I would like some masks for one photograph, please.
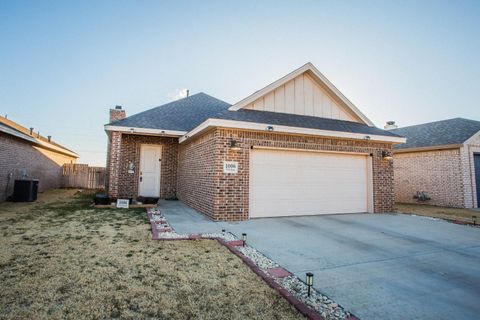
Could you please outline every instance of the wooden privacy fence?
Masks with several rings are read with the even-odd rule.
[[[63,186],[66,187],[89,189],[101,189],[105,188],[105,167],[91,167],[86,164],[63,164]]]

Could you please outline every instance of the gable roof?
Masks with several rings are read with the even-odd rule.
[[[45,137],[36,133],[30,135],[30,130],[13,121],[2,116],[0,116],[0,131],[9,135],[16,137],[34,144],[40,145],[54,151],[60,152],[73,157],[78,158],[78,154],[67,148],[51,140],[50,141]]]
[[[369,126],[374,127],[373,122],[369,119],[350,101],[310,62],[283,77],[267,86],[259,90],[230,107],[229,110],[234,111],[240,110],[258,99],[302,74],[306,72],[316,81],[326,87],[330,93],[338,98],[346,108],[350,109],[359,119]]]
[[[162,105],[108,124],[112,126],[169,130],[180,131],[189,131],[207,119],[214,116],[220,112],[228,109],[231,105],[202,92],[197,94]]]
[[[407,138],[407,142],[404,144],[395,146],[395,150],[401,150],[417,148],[424,148],[444,146],[458,145],[462,144],[476,133],[480,132],[480,121],[461,118],[450,119],[411,126],[391,130],[389,131]]]
[[[229,110],[230,104],[203,93],[200,93],[136,114],[121,120],[115,121],[105,126],[106,130],[117,131],[123,127],[123,131],[127,132],[134,127],[138,133],[154,134],[164,130],[171,135],[182,136],[196,128],[209,119],[223,120],[264,125],[264,129],[270,125],[282,126],[340,132],[391,137],[400,137],[388,131],[356,122],[323,118],[311,116],[242,109],[235,111]]]

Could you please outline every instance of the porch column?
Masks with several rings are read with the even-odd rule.
[[[122,136],[121,132],[113,131],[115,132],[111,132],[111,135],[109,143],[109,147],[108,164],[107,162],[108,170],[108,196],[112,198],[118,197],[118,193],[119,187],[118,188],[120,168],[121,152],[121,148]]]

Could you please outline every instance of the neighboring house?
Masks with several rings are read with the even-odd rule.
[[[373,123],[328,81],[312,64],[309,63],[233,105],[201,93],[125,118],[125,112],[121,107],[111,110],[111,122],[104,127],[109,137],[107,163],[109,196],[113,198],[134,198],[138,196],[168,198],[176,197],[190,206],[216,220],[244,220],[248,218],[362,212],[392,212],[394,202],[392,162],[390,158],[393,144],[406,142],[404,138],[387,131],[374,127]]]
[[[397,202],[413,203],[420,202],[412,197],[418,192],[425,192],[431,199],[423,202],[434,205],[463,208],[474,208],[479,207],[480,197],[480,121],[458,118],[446,120],[412,126],[391,130],[391,132],[407,137],[407,143],[395,146],[394,153],[395,191]]]
[[[50,136],[44,137],[33,131],[33,128],[28,129],[4,117],[0,117],[0,201],[4,201],[7,197],[12,195],[14,180],[21,178],[28,178],[39,179],[39,191],[62,186],[62,165],[66,163],[74,163],[78,157],[76,153],[52,141]]]

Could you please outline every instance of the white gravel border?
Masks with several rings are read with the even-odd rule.
[[[290,276],[288,277],[276,279],[276,282],[286,289],[298,299],[318,312],[324,319],[328,320],[332,319],[339,320],[343,320],[352,315],[344,309],[326,296],[317,291],[312,288],[310,298],[308,295],[308,286],[298,278],[295,276]]]
[[[344,320],[352,315],[326,296],[312,288],[310,297],[308,297],[308,286],[296,276],[292,275],[282,278],[274,278],[279,285],[288,291],[298,299],[320,314],[325,320]],[[266,274],[268,269],[280,267],[278,264],[251,246],[246,245],[244,246],[241,245],[234,248],[249,259]],[[151,220],[156,228],[169,228],[173,231],[165,232],[158,232],[158,239],[189,239],[191,235],[187,234],[179,234],[169,225],[167,220],[160,212],[159,208],[150,208],[146,211],[151,214]],[[227,242],[238,240],[235,235],[229,232],[222,232],[218,233],[205,233],[199,234],[201,239],[211,239],[220,238]],[[162,223],[156,224],[157,221],[162,221]]]
[[[236,249],[255,263],[262,271],[266,271],[268,269],[278,267],[280,266],[272,260],[268,258],[264,255],[252,247],[248,246],[237,246]]]

